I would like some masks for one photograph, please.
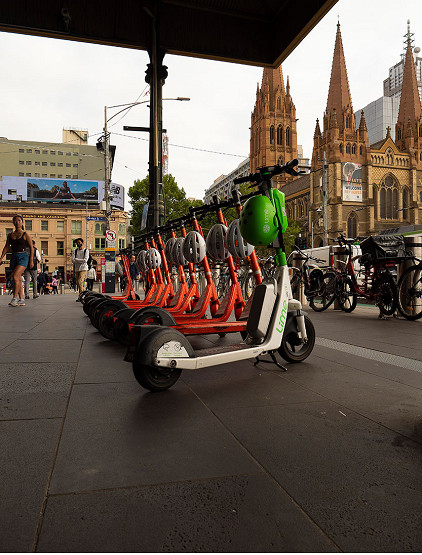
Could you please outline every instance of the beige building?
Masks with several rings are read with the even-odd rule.
[[[104,180],[104,156],[102,152],[97,150],[96,146],[88,145],[88,130],[63,129],[63,143],[57,143],[23,140],[10,140],[4,137],[0,137],[0,176],[11,176],[68,179]]]
[[[94,208],[87,208],[83,204],[77,207],[73,204],[58,204],[15,202],[0,203],[0,233],[1,249],[3,249],[7,234],[14,229],[12,219],[15,214],[19,214],[24,219],[24,227],[30,234],[42,256],[43,267],[51,272],[58,266],[68,282],[73,270],[71,259],[71,252],[75,245],[75,241],[79,236],[84,239],[84,247],[88,248],[92,257],[97,264],[98,277],[100,278],[101,265],[100,260],[104,255],[105,244],[104,229],[105,224],[103,220],[97,221],[93,218],[104,218],[103,212],[98,210],[98,205]],[[126,212],[114,210],[110,218],[110,228],[116,231],[117,236],[116,245],[116,250],[127,247],[127,236],[128,216]],[[0,282],[5,282],[5,270],[7,263],[0,266]],[[9,253],[7,259],[11,258]]]

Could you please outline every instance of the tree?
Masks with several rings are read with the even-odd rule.
[[[195,206],[202,205],[202,201],[190,200],[186,197],[186,193],[184,189],[179,187],[175,179],[170,173],[163,177],[163,192],[165,211],[165,221],[177,218],[188,214],[190,206]],[[133,186],[129,189],[128,193],[132,206],[131,218],[132,222],[131,231],[132,235],[137,235],[141,233],[141,224],[143,208],[148,201],[149,181],[148,176],[142,180],[136,180]]]

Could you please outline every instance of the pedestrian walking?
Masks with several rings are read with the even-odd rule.
[[[44,292],[45,278],[45,274],[39,270],[38,269],[37,282],[37,291],[38,295],[40,295]]]
[[[52,282],[51,282],[53,294],[58,294],[58,281],[56,277],[54,275],[52,278]]]
[[[90,291],[94,290],[93,289],[93,285],[96,279],[96,270],[94,266],[91,266],[87,273],[86,280],[87,278],[87,289]]]
[[[25,270],[24,275],[25,283],[24,287],[25,295],[25,299],[30,299],[29,292],[29,288],[30,282],[32,279],[33,289],[33,297],[34,299],[38,297],[37,284],[37,278],[38,272],[37,268],[38,262],[42,260],[40,254],[38,250],[35,246],[35,240],[32,241],[33,245],[34,256],[33,259],[33,267],[29,269],[29,265]]]
[[[132,284],[133,289],[135,289],[135,281],[140,278],[139,277],[139,272],[135,262],[137,260],[136,259],[135,255],[131,255],[130,258],[130,264],[129,268]]]
[[[10,268],[12,272],[11,276],[13,280],[13,297],[9,304],[12,307],[25,305],[22,281],[23,274],[26,268],[32,269],[34,256],[32,239],[28,233],[24,230],[22,216],[16,215],[12,220],[15,227],[14,231],[8,234],[6,240],[0,259],[0,264],[3,264],[3,259],[8,251],[11,250]]]
[[[80,302],[80,296],[83,290],[84,290],[83,285],[88,269],[89,250],[87,248],[83,249],[83,244],[84,242],[82,238],[77,238],[76,243],[78,248],[72,251],[72,262],[75,268],[75,273],[79,296],[75,301]]]

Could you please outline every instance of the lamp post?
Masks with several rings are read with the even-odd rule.
[[[110,142],[110,134],[108,131],[108,123],[115,117],[125,111],[135,106],[148,103],[150,99],[142,101],[122,104],[104,107],[104,127],[103,131],[104,139],[104,156],[105,180],[104,192],[106,229],[109,229],[109,219],[111,212],[110,201],[112,197],[110,188],[111,184]],[[152,149],[153,143],[153,134],[151,131],[151,122],[149,127],[124,127],[125,130],[145,131],[150,133],[149,177],[150,187],[149,192],[154,204],[153,221],[153,225],[160,225],[155,223],[157,219],[159,220],[159,197],[158,184],[162,182],[161,167],[161,159],[159,162],[155,153],[157,149],[157,144]],[[177,97],[173,98],[166,98],[160,100],[162,101],[190,101],[189,97]],[[108,118],[106,110],[120,108],[120,110]],[[162,125],[160,128],[160,141],[162,141]],[[161,154],[162,147],[158,150]],[[156,171],[157,166],[160,171]]]

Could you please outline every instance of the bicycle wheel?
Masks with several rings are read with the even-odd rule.
[[[341,277],[337,278],[336,291],[336,296],[340,306],[341,310],[348,313],[352,312],[356,308],[357,302],[357,296],[354,290],[353,283],[349,277]]]
[[[415,265],[407,269],[400,278],[398,285],[398,308],[401,314],[408,320],[416,320],[422,317],[422,265]]]
[[[319,290],[315,292],[309,299],[309,304],[314,311],[320,312],[326,310],[334,301],[336,294],[336,273],[332,271],[326,271],[323,276],[323,281]]]
[[[385,273],[377,279],[374,285],[376,289],[376,299],[375,304],[383,315],[388,316],[392,316],[398,307],[398,296],[397,287],[392,276],[388,273]]]

